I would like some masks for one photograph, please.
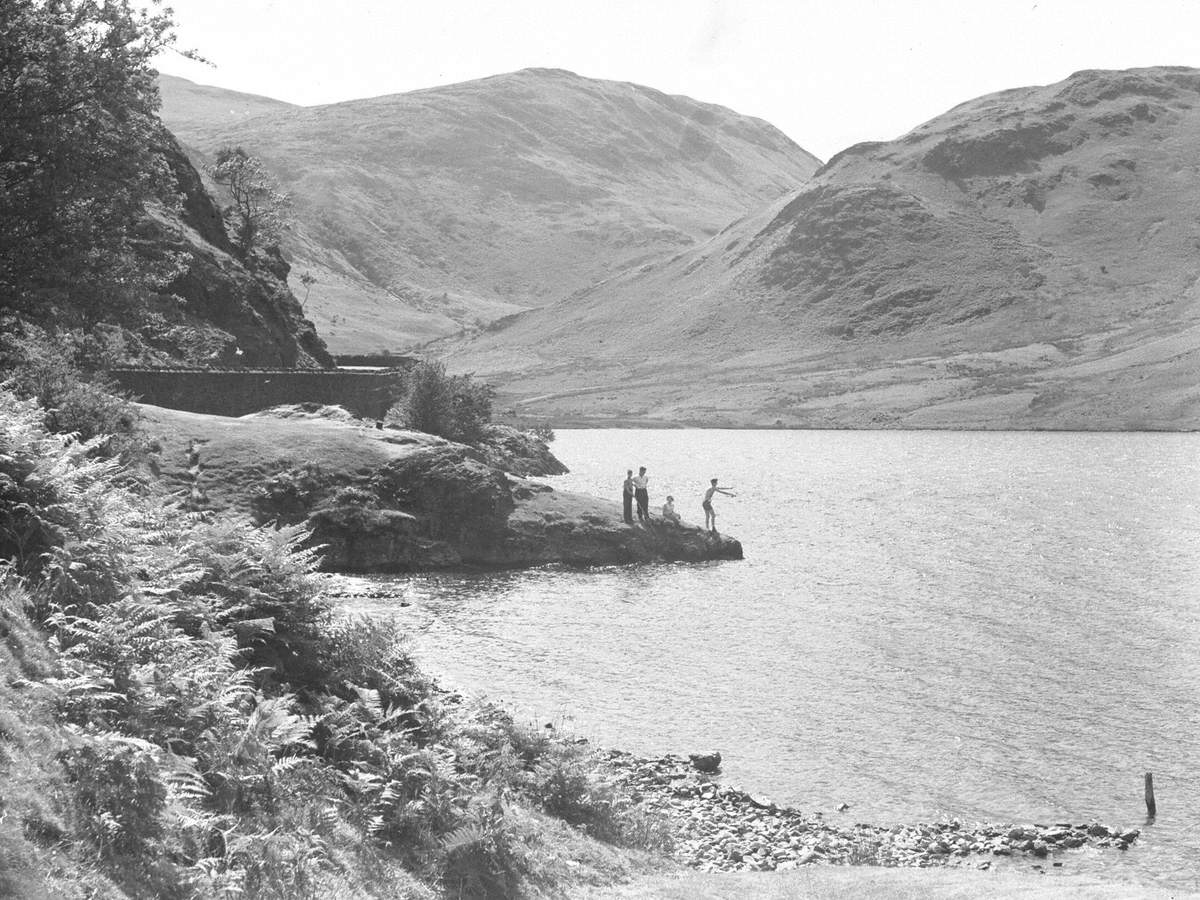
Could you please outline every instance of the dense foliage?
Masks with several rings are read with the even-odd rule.
[[[14,318],[0,317],[0,375],[18,398],[34,400],[43,411],[43,421],[48,430],[63,434],[72,434],[85,441],[104,436],[94,445],[97,451],[112,456],[127,455],[142,445],[136,429],[139,417],[136,406],[120,394],[117,385],[108,379],[107,370],[118,362],[125,348],[120,330],[98,327],[87,333],[77,329],[60,329],[52,334],[40,327]]]
[[[169,172],[156,148],[161,142],[157,92],[150,60],[173,41],[169,12],[135,7],[126,0],[0,0],[0,215],[0,305],[44,317],[57,305],[71,305],[97,315],[128,303],[141,286],[161,278],[163,274],[135,253],[135,225],[148,201],[172,203]]]
[[[652,842],[662,838],[633,804],[599,779],[586,751],[520,727],[493,707],[452,702],[416,670],[394,625],[337,618],[321,596],[313,552],[301,550],[302,530],[262,528],[187,512],[122,477],[118,463],[95,457],[92,445],[49,433],[37,404],[0,389],[0,758],[0,892],[32,897],[425,897],[435,888],[455,897],[513,897],[528,893],[559,864],[562,836],[545,816],[557,815],[606,840]]]
[[[466,375],[451,376],[446,373],[444,364],[433,361],[422,361],[406,374],[403,387],[405,397],[389,412],[389,418],[404,426],[467,444],[476,444],[483,440],[492,415],[493,388]]]

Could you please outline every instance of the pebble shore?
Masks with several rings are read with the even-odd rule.
[[[821,814],[805,814],[719,783],[715,774],[699,771],[691,760],[673,755],[646,759],[616,749],[603,752],[604,763],[612,777],[630,790],[634,799],[665,818],[676,833],[675,857],[684,865],[704,871],[760,871],[783,870],[814,863],[919,867],[960,865],[989,869],[997,857],[1027,857],[1057,867],[1054,857],[1067,850],[1088,846],[1125,850],[1139,837],[1139,829],[1115,829],[1099,823],[1066,823],[1026,825],[970,824],[954,819],[943,822],[884,826],[868,824],[836,825],[825,822]],[[701,758],[700,764],[710,769],[711,758]]]

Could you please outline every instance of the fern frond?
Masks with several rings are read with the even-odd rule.
[[[483,845],[487,839],[487,833],[479,822],[469,822],[453,830],[442,839],[441,846],[443,851],[448,854],[472,847]]]

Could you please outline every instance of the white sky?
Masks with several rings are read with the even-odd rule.
[[[1200,0],[844,0],[498,0],[494,3],[463,0],[169,0],[179,26],[180,46],[194,48],[217,66],[208,69],[171,54],[160,61],[160,70],[200,82],[307,105],[400,92],[473,79],[533,66],[563,68],[591,77],[635,82],[765,118],[822,160],[858,141],[892,139],[960,102],[1004,88],[1055,82],[1080,69],[1200,64]]]

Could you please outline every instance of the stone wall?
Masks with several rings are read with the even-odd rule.
[[[418,358],[389,354],[366,354],[334,355],[334,361],[338,366],[355,367],[410,368],[418,362]]]
[[[404,370],[396,368],[376,371],[349,371],[310,369],[216,369],[190,368],[129,368],[114,369],[111,374],[121,387],[143,402],[168,408],[218,415],[239,416],[278,405],[308,402],[342,406],[359,416],[381,419],[398,394]]]

